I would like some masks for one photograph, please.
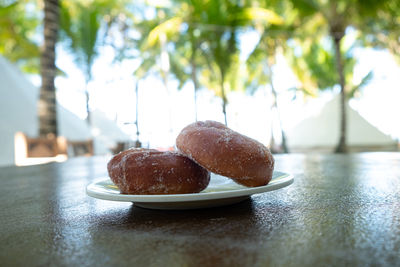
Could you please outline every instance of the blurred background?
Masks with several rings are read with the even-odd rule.
[[[400,2],[383,0],[257,0],[180,0],[153,0],[149,1],[105,0],[94,1],[86,0],[0,0],[0,165],[28,165],[54,161],[62,161],[75,156],[110,155],[131,147],[146,147],[167,150],[174,149],[175,139],[183,127],[197,120],[216,120],[263,143],[275,153],[311,153],[315,152],[338,153],[369,151],[398,151],[400,135]]]

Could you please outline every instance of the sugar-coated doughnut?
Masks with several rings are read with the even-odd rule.
[[[239,184],[251,187],[266,185],[271,180],[274,167],[274,159],[267,147],[255,140],[234,131],[222,124],[214,121],[201,121],[189,125],[183,129],[176,139],[176,145],[179,150],[209,171],[231,178]]]
[[[111,179],[118,187],[123,194],[174,194],[197,193],[206,188],[210,179],[210,173],[187,157],[177,152],[163,152],[152,149],[129,149],[114,156],[109,162],[107,166],[109,175]]]

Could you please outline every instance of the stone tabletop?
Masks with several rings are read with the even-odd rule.
[[[230,206],[207,209],[179,211],[164,211],[143,209],[128,203],[106,201],[88,197],[85,192],[86,185],[107,176],[106,169],[107,158],[99,157],[73,159],[66,162],[26,167],[0,167],[0,266],[328,266],[392,266],[400,264],[400,153],[366,153],[341,155],[323,154],[293,154],[276,156],[276,170],[294,174],[295,182],[290,186],[276,191],[255,195],[249,200]]]

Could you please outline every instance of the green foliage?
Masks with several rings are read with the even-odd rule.
[[[178,86],[178,90],[182,89],[186,82],[190,81],[192,78],[191,72],[192,70],[190,66],[191,66],[191,64],[190,60],[192,55],[190,54],[191,50],[183,45],[179,46],[176,46],[175,50],[174,52],[170,54],[170,70],[178,81],[179,82]]]
[[[249,22],[252,22],[257,23],[261,22],[262,25],[267,26],[271,24],[279,25],[284,23],[283,19],[278,15],[274,12],[268,9],[257,7],[246,7],[248,8],[244,8],[238,12],[237,17],[238,20],[243,22],[245,26],[249,24]]]
[[[247,72],[247,78],[245,84],[246,90],[251,93],[253,93],[260,88],[268,84],[272,84],[273,77],[272,70],[279,49],[283,53],[286,49],[286,42],[292,37],[295,32],[293,26],[295,23],[296,14],[293,13],[288,1],[271,2],[267,1],[263,4],[264,10],[269,10],[275,14],[279,14],[280,16],[276,15],[279,19],[274,21],[272,24],[261,24],[255,21],[255,27],[260,34],[260,38],[255,48],[249,56],[246,62]]]
[[[138,51],[137,58],[141,59],[141,62],[137,69],[133,73],[138,79],[142,79],[151,74],[159,75],[159,77],[163,78],[163,71],[161,68],[160,59],[161,51],[160,36],[156,36],[155,32],[152,34],[151,31],[161,24],[159,15],[164,13],[161,10],[154,19],[148,20],[144,20],[134,26],[139,33],[139,38],[134,40],[134,46]],[[154,39],[155,40],[151,39],[151,46],[148,37],[149,35],[152,35]]]
[[[121,14],[126,14],[125,1],[110,0],[90,1],[76,1],[62,1],[60,16],[61,39],[69,51],[74,55],[77,66],[82,69],[86,78],[86,82],[90,81],[92,77],[91,69],[95,59],[99,54],[100,45],[105,43],[106,34],[101,34],[103,30],[107,34],[107,29],[118,22],[118,18],[120,18]]]
[[[364,23],[366,19],[370,19],[376,16],[378,10],[382,9],[391,0],[333,0],[329,1],[323,0],[291,0],[292,3],[295,9],[299,12],[301,17],[310,20],[314,20],[316,15],[323,17],[325,21],[325,25],[328,26],[331,32],[336,33],[343,31],[349,26],[358,27]]]
[[[171,34],[172,35],[178,34],[176,33],[179,32],[179,28],[182,23],[182,18],[178,17],[173,17],[161,23],[155,27],[151,30],[148,36],[148,44],[149,46],[153,46],[157,44],[160,40],[161,36],[165,35],[167,38],[171,38]]]
[[[268,47],[268,42],[270,37],[266,37],[265,35],[268,35],[265,31],[264,34],[260,39],[257,45],[248,58],[246,62],[247,72],[247,78],[245,84],[245,86],[250,93],[253,93],[261,87],[267,84],[271,83],[272,79],[271,74],[271,59],[275,57],[275,48],[274,48]]]
[[[71,52],[75,56],[76,64],[84,72],[87,82],[91,80],[92,75],[91,70],[94,60],[98,54],[97,39],[100,27],[100,21],[102,14],[99,6],[94,2],[85,6],[79,2],[67,2],[63,1],[61,8],[61,19],[60,23],[63,40],[68,43],[68,47]]]
[[[253,64],[253,68],[249,73],[251,77],[243,77],[241,69],[241,65],[238,47],[238,34],[241,30],[251,26],[265,27],[269,26],[282,24],[283,21],[281,17],[271,10],[259,7],[246,7],[233,4],[228,1],[223,3],[227,6],[222,6],[221,2],[213,1],[212,5],[208,8],[212,10],[210,12],[207,8],[207,13],[211,13],[205,23],[208,25],[219,25],[208,31],[204,31],[203,35],[205,39],[202,52],[210,61],[215,63],[208,65],[216,67],[212,72],[214,75],[219,74],[221,79],[223,79],[222,83],[226,83],[227,91],[236,90],[240,90],[244,87],[251,86],[247,81],[252,80],[254,85],[256,75],[262,73],[262,68]],[[261,50],[255,49],[258,59],[262,55]],[[250,56],[249,63],[256,63],[256,60]],[[260,82],[266,79],[260,78]],[[217,92],[218,96],[221,93]]]
[[[171,0],[167,6],[145,6],[147,2],[133,3],[137,10],[127,8],[128,1],[107,0],[93,1],[61,1],[61,41],[75,57],[77,65],[84,72],[87,82],[92,78],[91,70],[102,44],[111,44],[116,50],[116,60],[122,60],[133,56],[141,59],[141,64],[134,74],[140,79],[151,73],[163,78],[167,75],[161,68],[160,53],[167,53],[169,57],[169,71],[179,82],[179,88],[196,78],[198,88],[209,88],[221,97],[221,85],[226,91],[247,89],[250,93],[271,82],[270,68],[274,64],[275,56],[279,51],[287,56],[293,70],[302,84],[301,89],[307,94],[315,96],[319,90],[326,90],[338,84],[338,79],[333,47],[329,43],[329,37],[340,37],[350,25],[359,31],[364,45],[388,49],[400,61],[400,47],[398,39],[400,26],[400,3],[396,1],[382,0],[338,0],[334,1],[316,0],[223,1],[183,0]],[[39,45],[40,5],[35,1],[23,0],[21,1],[7,1],[0,5],[0,53],[22,66],[25,71],[37,73],[39,68]],[[260,35],[259,42],[246,61],[246,70],[240,61],[239,40],[240,33],[249,29],[256,30]],[[343,48],[343,61],[347,94],[352,97],[373,75],[367,75],[359,85],[352,85],[352,75],[355,61],[352,57],[351,48]],[[125,38],[122,45],[113,44],[112,38],[106,38],[117,31]],[[147,19],[143,14],[145,9],[153,9],[157,12],[155,18]],[[128,31],[139,33],[134,37],[128,37]],[[138,15],[142,19],[133,21]]]
[[[347,95],[350,99],[351,98],[355,97],[356,94],[361,91],[364,87],[370,83],[373,78],[373,72],[371,71],[365,76],[364,76],[358,84],[352,86],[350,90],[348,91]]]
[[[390,1],[385,3],[385,6],[372,18],[367,20],[360,28],[363,33],[362,37],[363,45],[383,49],[387,49],[394,57],[400,65],[400,42],[399,38],[400,34],[400,1]]]
[[[292,61],[292,66],[298,76],[302,82],[304,86],[309,86],[312,84],[317,88],[302,88],[306,92],[313,92],[319,89],[323,90],[330,89],[337,84],[338,79],[338,75],[336,71],[334,51],[330,48],[329,50],[325,48],[319,43],[310,43],[312,44],[302,46],[302,52],[299,56],[293,53],[291,57]],[[307,84],[305,75],[309,75],[313,83]]]
[[[345,0],[332,1],[314,0],[292,0],[293,6],[299,15],[304,34],[295,37],[296,43],[291,48],[288,58],[295,73],[302,84],[302,90],[307,94],[312,95],[316,95],[319,90],[324,90],[332,88],[339,83],[339,74],[337,69],[333,41],[336,38],[342,39],[345,35],[345,30],[351,26],[360,30],[365,29],[366,24],[372,23],[387,5],[390,1],[383,0],[383,1],[370,0],[366,1],[356,0],[345,1]],[[359,90],[370,81],[372,74],[366,76],[362,83],[355,85],[352,82],[354,66],[356,62],[352,55],[352,49],[359,43],[354,43],[352,47],[342,48],[342,61],[345,80],[345,90],[348,97],[354,96],[357,90]],[[327,45],[328,36],[332,39],[331,45]]]
[[[152,51],[152,49],[160,49],[160,37],[163,36],[173,47],[173,51],[169,52],[171,71],[179,81],[180,87],[186,82],[193,78],[192,67],[200,74],[199,85],[213,90],[217,95],[221,96],[221,89],[222,83],[226,91],[239,90],[243,87],[243,83],[239,78],[238,72],[240,68],[238,42],[238,32],[246,27],[257,24],[266,25],[281,24],[283,19],[271,10],[258,7],[243,6],[231,1],[202,1],[194,0],[190,1],[177,1],[175,9],[163,18],[158,18],[159,22],[146,33],[142,34],[148,38],[143,50]]]
[[[39,73],[39,58],[40,56],[39,47],[35,39],[35,34],[40,22],[39,18],[35,12],[26,12],[28,8],[35,10],[37,7],[28,1],[25,0],[3,5],[0,4],[0,54],[9,59],[10,61],[15,62],[26,72],[33,73]]]
[[[292,68],[302,85],[300,89],[306,94],[312,96],[316,96],[319,90],[331,90],[336,85],[338,85],[338,75],[336,69],[336,62],[333,48],[330,46],[322,45],[322,41],[317,42],[305,42],[298,44],[290,49],[288,58]],[[353,97],[356,93],[369,83],[372,78],[372,72],[366,75],[359,84],[355,85],[353,83],[353,72],[356,61],[352,55],[352,51],[354,48],[354,43],[351,47],[345,48],[342,50],[344,65],[344,74],[346,82],[346,90],[348,97]]]

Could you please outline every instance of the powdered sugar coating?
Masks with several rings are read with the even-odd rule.
[[[271,179],[274,166],[274,160],[268,148],[257,141],[234,131],[222,124],[214,121],[205,121],[191,124],[183,129],[177,138],[176,143],[179,150],[203,167],[212,172],[229,177],[238,183],[247,186],[257,186],[266,185]]]
[[[162,152],[151,149],[129,149],[118,154],[112,158],[108,164],[108,170],[110,178],[118,187],[122,193],[129,194],[172,194],[195,193],[199,192],[205,189],[209,183],[210,173],[187,157],[177,152]]]

